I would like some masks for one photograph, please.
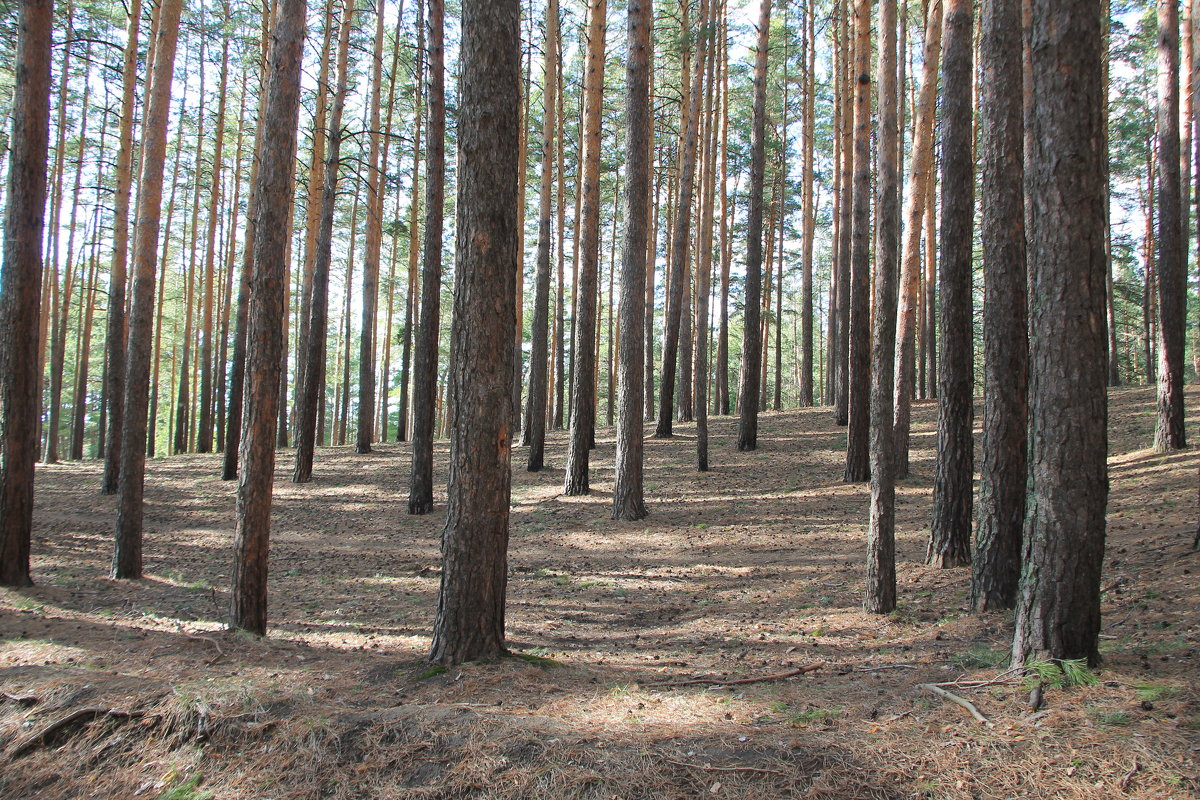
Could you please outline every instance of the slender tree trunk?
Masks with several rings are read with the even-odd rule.
[[[125,390],[123,409],[119,494],[112,578],[139,578],[142,573],[142,537],[144,478],[146,451],[148,398],[156,264],[163,175],[166,150],[169,107],[182,0],[163,0],[150,84],[143,141],[142,172],[139,186],[136,240],[134,250],[133,294],[129,317]]]
[[[326,345],[328,333],[328,294],[329,274],[332,252],[332,233],[342,138],[342,120],[348,83],[347,60],[354,5],[348,0],[343,6],[339,33],[337,63],[337,84],[329,117],[328,146],[322,192],[320,224],[314,264],[311,309],[305,347],[304,369],[301,379],[303,387],[295,414],[297,421],[295,466],[292,479],[296,484],[311,481],[314,452],[317,439],[317,413],[320,406],[320,394],[325,375]]]
[[[240,100],[238,133],[235,148],[233,182],[233,198],[229,206],[230,221],[225,253],[225,280],[223,292],[223,303],[218,353],[218,366],[215,392],[217,407],[217,437],[218,447],[223,453],[228,435],[228,426],[240,425],[240,420],[228,419],[227,414],[226,392],[229,357],[229,341],[231,310],[234,300],[233,289],[237,260],[237,238],[242,179],[243,159],[243,136],[246,125],[245,115],[249,70],[243,67],[242,82],[242,96]]]
[[[853,238],[853,189],[856,155],[853,132],[854,115],[852,96],[852,71],[853,49],[849,37],[850,20],[846,10],[850,0],[846,0],[839,15],[845,40],[841,49],[841,112],[840,150],[841,154],[838,217],[836,332],[836,342],[834,368],[834,412],[836,425],[848,425],[850,394],[850,351]]]
[[[971,0],[947,0],[945,22],[941,147],[943,153],[940,300],[940,322],[943,351],[939,366],[939,417],[933,517],[927,563],[944,568],[969,564],[973,497],[973,399],[972,260],[974,205],[974,169],[971,95],[973,82],[972,53],[973,4]]]
[[[97,259],[94,252],[90,262],[88,279],[81,287],[80,299],[81,303],[79,333],[76,362],[75,385],[72,407],[71,437],[68,455],[71,460],[82,460],[83,456],[87,408],[88,384],[90,361],[90,352],[94,314],[95,297],[97,292]],[[97,230],[93,251],[100,238]],[[95,213],[98,222],[99,208]]]
[[[864,609],[873,613],[890,613],[896,606],[895,542],[895,450],[893,440],[894,411],[893,407],[898,275],[900,243],[900,202],[901,198],[898,106],[901,90],[897,85],[897,49],[896,0],[881,0],[879,16],[878,102],[880,130],[878,158],[879,168],[878,227],[876,247],[875,311],[871,360],[870,414],[870,482],[871,496],[867,542],[867,581]]]
[[[393,232],[392,237],[387,285],[387,305],[383,352],[383,360],[380,376],[383,384],[379,392],[379,408],[376,441],[388,442],[390,414],[391,366],[392,362],[394,311],[396,292],[396,271],[399,248],[399,232]],[[393,120],[396,104],[395,93],[398,73],[401,67],[400,57],[401,29],[403,18],[403,0],[400,1],[397,17],[397,28],[394,34],[388,78],[387,112],[384,125],[380,163],[384,173],[380,188],[380,205],[379,212],[381,220],[385,209],[383,205],[387,190],[386,169],[389,162],[393,127]],[[397,217],[399,206],[399,184],[397,190]]]
[[[717,383],[717,414],[729,415],[731,411],[729,377],[729,297],[732,239],[729,233],[730,218],[734,205],[730,197],[728,186],[728,168],[729,88],[728,73],[727,16],[722,12],[722,28],[719,39],[721,58],[721,126],[720,163],[721,175],[719,184],[721,196],[721,215],[719,224],[720,260],[720,304],[716,363]],[[722,0],[722,11],[726,3]]]
[[[799,406],[810,407],[814,405],[814,381],[813,256],[815,236],[815,197],[814,174],[815,151],[816,47],[816,9],[810,6],[805,9],[803,117],[801,211],[802,216],[801,291],[801,357],[799,391]]]
[[[1023,569],[1013,645],[1013,661],[1086,658],[1091,664],[1099,660],[1100,584],[1106,527],[1107,467],[1104,313],[1104,208],[1101,129],[1101,26],[1095,3],[1082,0],[1034,0],[1032,34],[1033,101],[1031,119],[1035,157],[1029,160],[1031,296],[1044,299],[1030,307],[1030,506],[1026,519]]]
[[[253,259],[248,362],[248,391],[243,424],[247,435],[241,440],[243,468],[238,487],[230,611],[230,626],[260,635],[266,634],[268,553],[282,356],[287,344],[280,321],[286,315],[287,251],[290,235],[293,181],[295,162],[300,75],[305,26],[306,0],[282,0],[272,37],[271,61],[262,139],[264,145],[256,190],[257,206],[249,212],[256,218],[258,232]]]
[[[444,0],[428,0],[428,85],[429,117],[426,154],[426,214],[424,231],[420,323],[416,343],[414,372],[412,464],[408,510],[410,514],[426,514],[433,510],[433,444],[436,416],[435,402],[437,387],[439,352],[445,157],[445,119],[443,33]],[[511,327],[505,338],[512,340]],[[512,409],[510,397],[506,404]]]
[[[420,167],[422,155],[422,127],[423,89],[426,51],[425,44],[425,0],[417,0],[417,32],[416,73],[414,83],[414,99],[415,115],[413,145],[412,180],[409,209],[408,274],[400,384],[400,392],[396,441],[405,441],[409,435],[409,397],[414,320],[418,307],[418,263],[420,235],[418,222],[420,205]]]
[[[596,355],[593,339],[597,329],[596,300],[598,286],[601,134],[600,121],[602,109],[607,0],[590,0],[584,92],[582,179],[582,209],[577,228],[579,238],[576,244],[580,268],[577,282],[573,282],[576,312],[573,319],[573,350],[570,426],[564,494],[571,496],[589,494],[588,455],[594,432],[595,416],[594,372]]]
[[[871,348],[870,343],[870,241],[872,230],[870,215],[871,207],[871,83],[870,79],[871,33],[871,0],[855,0],[854,139],[852,206],[852,238],[850,254],[849,381],[847,454],[844,482],[861,482],[869,479],[870,399]]]
[[[1158,412],[1154,440],[1155,451],[1165,452],[1185,448],[1183,361],[1185,341],[1184,332],[1186,301],[1186,263],[1183,239],[1182,189],[1180,178],[1179,73],[1179,25],[1177,0],[1158,0],[1158,94],[1157,161],[1158,180],[1157,283],[1159,307],[1158,345]]]
[[[757,449],[759,383],[761,378],[759,362],[763,345],[760,324],[760,312],[763,248],[762,230],[765,157],[766,86],[771,4],[771,0],[761,0],[758,27],[754,73],[754,98],[751,137],[751,163],[747,227],[745,298],[739,403],[740,415],[737,443],[739,452]]]
[[[519,134],[519,0],[467,0],[463,4],[461,59],[461,104],[458,124],[460,153],[455,306],[451,391],[454,395],[448,516],[442,539],[442,576],[430,661],[443,664],[492,659],[503,655],[510,484],[512,397],[516,262],[521,235],[517,225],[517,165],[512,158]]]
[[[709,471],[708,403],[709,391],[709,305],[711,289],[715,181],[717,149],[716,122],[714,111],[716,49],[713,40],[720,8],[719,2],[702,21],[701,33],[710,49],[710,56],[707,60],[706,69],[703,116],[704,121],[702,175],[700,197],[700,213],[694,329],[695,335],[695,383],[694,412],[697,434],[696,465],[699,472]]]
[[[942,0],[928,0],[924,42],[921,86],[916,111],[909,199],[905,212],[902,259],[901,288],[897,333],[896,382],[894,394],[895,420],[894,428],[895,464],[898,479],[908,478],[912,399],[914,392],[915,366],[914,350],[918,331],[917,321],[918,307],[923,307],[920,287],[922,272],[922,219],[930,200],[928,193],[933,164],[938,72],[941,49],[942,15]]]
[[[165,267],[170,249],[170,234],[175,211],[183,142],[183,136],[177,136],[171,180],[171,189],[167,206],[165,223],[161,229],[167,233],[163,237],[160,259],[165,268],[158,270],[158,282],[154,326],[154,348],[151,364],[151,387],[148,424],[147,457],[152,459],[157,453],[158,408],[162,393],[160,379],[164,308],[166,296],[166,279],[168,271]],[[174,354],[170,370],[171,384],[167,402],[174,396]],[[171,440],[173,417],[168,412],[168,442]],[[182,119],[184,101],[181,96],[178,113]]]
[[[926,204],[924,220],[924,326],[922,334],[922,378],[920,382],[925,399],[937,397],[937,333],[936,320],[937,250],[936,244],[937,238],[936,203],[937,169],[932,162],[929,174],[929,183],[926,193]]]
[[[978,611],[1013,607],[1017,596],[1026,493],[1026,439],[1028,350],[1026,300],[1027,290],[1023,147],[1022,56],[1020,0],[984,0],[981,13],[980,65],[981,157],[981,232],[984,273],[984,409],[979,512],[972,590],[973,606]]]
[[[45,167],[48,153],[50,76],[53,23],[52,0],[27,0],[19,5],[12,112],[12,139],[4,218],[3,262],[0,266],[0,335],[0,459],[0,585],[18,587],[31,586],[30,558],[40,381],[39,336],[42,272],[42,247],[47,188]]]
[[[557,0],[549,0],[546,9],[545,55],[543,89],[543,126],[539,210],[539,228],[536,259],[535,293],[531,337],[531,355],[527,420],[524,429],[531,443],[526,470],[536,472],[543,468],[548,397],[549,301],[551,274],[551,222],[556,120],[558,10]]]
[[[558,189],[557,220],[557,246],[556,257],[557,265],[555,326],[554,337],[554,393],[553,426],[557,431],[564,427],[566,374],[565,369],[565,314],[566,293],[564,284],[565,262],[565,214],[567,193],[566,189],[564,143],[566,130],[565,124],[562,58],[562,37],[560,29],[557,39],[556,66],[557,82],[556,92],[558,131],[556,138]]]

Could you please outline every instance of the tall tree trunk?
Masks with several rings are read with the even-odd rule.
[[[598,284],[600,194],[601,118],[603,91],[607,0],[591,0],[589,7],[582,135],[584,146],[582,161],[581,214],[577,216],[578,240],[576,246],[580,268],[578,278],[573,284],[576,312],[573,319],[572,372],[570,427],[564,493],[569,496],[589,493],[588,455],[593,436],[595,417],[594,375],[596,355],[593,338],[597,330],[596,300]]]
[[[894,439],[896,451],[895,466],[898,480],[908,477],[912,398],[914,393],[915,366],[914,349],[918,333],[917,318],[918,307],[923,307],[920,289],[922,273],[922,220],[929,200],[928,193],[933,164],[938,72],[941,49],[942,15],[942,0],[928,0],[923,51],[922,79],[916,113],[909,197],[905,212],[897,337]]]
[[[1031,122],[1036,156],[1027,162],[1031,228],[1030,232],[1031,296],[1044,299],[1030,307],[1030,507],[1026,520],[1023,570],[1013,646],[1013,662],[1082,658],[1097,662],[1100,627],[1100,583],[1106,527],[1107,467],[1104,313],[1104,208],[1101,129],[1101,34],[1096,4],[1087,0],[1034,0],[1032,27],[1033,100]]]
[[[418,312],[418,265],[420,234],[418,225],[420,205],[420,167],[422,156],[422,129],[423,89],[426,53],[425,40],[425,0],[417,0],[417,41],[414,89],[414,100],[415,114],[413,144],[412,179],[409,208],[408,270],[404,330],[401,359],[400,392],[396,441],[406,441],[409,436],[409,400],[412,346],[414,337],[414,318]]]
[[[1026,301],[1027,289],[1023,147],[1022,56],[1020,0],[984,0],[981,13],[980,63],[981,161],[981,229],[984,275],[984,409],[979,512],[972,590],[973,606],[978,611],[1013,607],[1017,596],[1026,493],[1026,439],[1028,350]]]
[[[311,480],[314,453],[317,440],[317,413],[320,406],[320,394],[325,378],[326,345],[328,334],[328,294],[329,274],[332,252],[332,233],[342,138],[342,119],[348,85],[348,50],[354,10],[351,0],[343,4],[338,43],[337,66],[337,83],[329,116],[328,145],[322,191],[320,223],[313,271],[311,307],[305,347],[304,370],[301,379],[303,385],[296,411],[297,429],[295,438],[296,452],[292,482],[303,483]]]
[[[83,456],[87,408],[88,383],[90,363],[90,352],[94,314],[95,297],[98,289],[96,272],[98,260],[93,252],[90,263],[88,280],[81,286],[80,299],[81,303],[79,333],[76,362],[75,387],[72,405],[71,436],[68,457],[74,460],[82,460]],[[94,251],[99,240],[98,230],[92,247]],[[98,223],[99,211],[97,207],[95,215]]]
[[[870,433],[871,316],[870,312],[871,166],[871,97],[870,67],[871,45],[871,0],[855,0],[854,137],[850,277],[848,435],[844,482],[867,481],[870,471],[869,445]]]
[[[391,373],[393,338],[394,310],[396,295],[396,271],[399,248],[399,232],[393,232],[391,246],[387,292],[388,297],[383,350],[383,361],[380,375],[383,385],[379,392],[379,408],[376,441],[387,442],[389,437]],[[383,205],[387,190],[386,170],[390,155],[394,113],[396,105],[395,94],[398,74],[401,68],[400,56],[401,30],[403,19],[403,0],[400,1],[397,17],[397,26],[393,40],[388,79],[387,114],[384,122],[380,160],[381,168],[384,172],[379,190],[380,194],[380,219],[385,210]],[[397,213],[398,217],[400,185],[397,181]]]
[[[1183,236],[1182,191],[1180,179],[1179,90],[1179,25],[1177,0],[1158,0],[1158,90],[1157,169],[1159,182],[1158,205],[1157,265],[1159,312],[1158,341],[1158,412],[1154,440],[1155,451],[1164,452],[1185,448],[1183,361],[1185,341],[1184,331],[1187,289],[1186,263]]]
[[[273,33],[265,118],[261,121],[263,148],[256,192],[257,206],[250,212],[258,222],[253,263],[247,378],[248,387],[243,426],[247,435],[241,440],[243,468],[238,487],[230,610],[230,626],[260,635],[266,634],[268,553],[275,456],[276,423],[280,396],[280,374],[286,342],[280,320],[286,317],[287,250],[290,233],[300,80],[305,24],[306,0],[282,0]]]
[[[700,116],[699,109],[707,49],[704,36],[697,39],[687,109],[686,122],[679,161],[679,192],[672,234],[672,246],[668,284],[667,317],[665,322],[663,360],[658,417],[654,437],[667,438],[672,436],[673,407],[677,370],[686,360],[680,357],[681,329],[689,286],[688,269],[691,222],[696,169],[698,133]],[[700,19],[707,19],[710,0],[701,0]],[[684,369],[679,369],[681,387],[690,393],[690,386],[684,386]]]
[[[443,51],[444,0],[428,0],[428,108],[429,114],[426,154],[426,211],[424,232],[420,319],[415,352],[413,399],[412,466],[408,507],[409,514],[427,514],[433,508],[433,444],[436,416],[435,404],[438,373],[440,328],[443,208],[444,204],[445,144],[444,57]],[[505,337],[512,341],[511,327]],[[510,397],[506,404],[511,409]]]
[[[709,307],[711,287],[715,182],[717,147],[717,122],[714,112],[716,50],[714,40],[720,7],[718,2],[701,21],[701,34],[711,49],[706,68],[703,116],[704,121],[702,175],[700,195],[700,210],[694,331],[695,335],[695,379],[694,412],[697,434],[696,463],[698,472],[709,471],[708,403],[709,391]]]
[[[237,260],[237,240],[243,164],[243,141],[246,124],[246,105],[249,70],[244,67],[242,73],[242,91],[240,100],[238,133],[235,147],[233,179],[233,194],[229,209],[230,221],[225,253],[225,271],[221,320],[217,360],[218,365],[215,390],[217,409],[217,446],[223,453],[228,433],[227,426],[240,425],[240,420],[231,420],[227,418],[226,392],[229,357],[229,341],[231,310],[234,300],[233,289]]]
[[[556,63],[557,85],[556,91],[558,131],[556,138],[556,150],[558,185],[557,224],[557,248],[556,301],[554,341],[554,393],[553,428],[559,431],[564,427],[566,374],[565,369],[565,315],[566,293],[564,284],[565,262],[564,246],[566,225],[565,216],[567,194],[566,189],[564,142],[566,135],[565,120],[564,85],[562,63],[562,37],[560,29],[557,39]]]
[[[430,661],[443,664],[492,659],[503,654],[510,485],[512,393],[517,248],[522,236],[517,226],[517,166],[511,156],[518,146],[520,77],[518,0],[465,0],[462,11],[460,149],[455,307],[452,362],[453,415],[448,516],[442,539],[442,576]]]
[[[12,139],[4,218],[3,262],[0,266],[0,417],[0,576],[0,585],[22,587],[31,585],[30,558],[40,381],[39,336],[42,272],[42,247],[47,188],[46,163],[48,153],[50,76],[53,23],[52,0],[28,0],[19,5],[12,114]]]
[[[932,162],[929,173],[924,220],[924,277],[923,281],[924,325],[922,333],[922,398],[937,398],[937,336],[936,313],[937,259],[937,231],[936,208],[937,168]]]
[[[543,87],[543,126],[539,210],[539,227],[536,260],[535,295],[532,321],[529,390],[526,423],[523,430],[528,435],[530,447],[527,464],[527,471],[536,472],[543,468],[548,397],[549,301],[551,274],[551,222],[554,157],[556,152],[555,143],[558,76],[557,72],[558,0],[549,0],[546,7],[545,57]]]
[[[119,495],[112,574],[113,578],[139,578],[142,573],[142,535],[144,480],[146,452],[148,398],[156,264],[164,162],[166,153],[168,118],[182,0],[163,0],[160,7],[160,23],[152,68],[143,141],[142,172],[139,184],[136,238],[134,249],[133,294],[129,317],[125,390],[123,409]]]
[[[802,216],[801,291],[801,357],[799,391],[799,406],[806,407],[814,406],[814,384],[813,255],[815,236],[815,188],[814,184],[816,71],[816,9],[810,6],[805,9],[804,26],[804,80],[803,114],[801,212]]]
[[[766,89],[771,0],[761,0],[758,27],[754,73],[754,97],[751,136],[751,163],[747,227],[745,298],[739,403],[740,414],[737,443],[739,452],[757,449],[759,383],[761,378],[759,363],[763,343],[761,339],[760,310],[763,252],[763,205],[765,158]]]
[[[110,270],[108,311],[106,326],[106,360],[104,394],[107,425],[104,474],[101,487],[104,494],[116,494],[118,487],[121,431],[125,369],[126,301],[129,230],[129,209],[133,176],[133,132],[136,96],[139,30],[141,21],[141,0],[130,0],[122,75],[122,98],[116,166],[116,184],[113,201],[113,247]]]
[[[871,496],[867,542],[867,586],[864,601],[865,610],[875,613],[890,613],[896,606],[895,548],[895,450],[893,440],[894,411],[893,407],[901,198],[898,104],[901,91],[897,85],[897,49],[896,0],[881,0],[879,16],[880,37],[878,66],[879,152],[878,235],[876,245],[875,311],[871,360],[870,413],[870,482]]]
[[[939,403],[938,436],[933,515],[927,563],[944,568],[970,564],[971,522],[973,499],[973,398],[972,261],[974,205],[974,167],[971,99],[973,82],[972,51],[973,4],[972,0],[946,0],[941,143],[943,162],[942,182],[941,271],[939,283],[940,323],[943,350],[939,365]]]
[[[721,172],[719,184],[721,196],[721,214],[719,226],[720,258],[720,303],[716,365],[717,414],[730,415],[729,358],[729,295],[732,239],[729,234],[729,223],[734,204],[731,200],[728,185],[728,147],[729,105],[728,56],[727,32],[728,24],[725,9],[726,1],[722,0],[722,27],[719,39],[721,58],[721,138],[719,161]]]

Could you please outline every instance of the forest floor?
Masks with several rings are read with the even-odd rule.
[[[523,449],[515,453],[507,619],[512,659],[442,670],[423,662],[435,613],[445,494],[429,517],[406,515],[408,446],[391,444],[363,456],[346,447],[320,450],[313,484],[290,484],[291,453],[281,453],[272,536],[270,635],[263,640],[224,631],[235,485],[218,481],[218,456],[174,456],[148,465],[145,580],[118,583],[107,578],[115,503],[97,492],[99,464],[39,466],[34,556],[35,588],[0,592],[0,796],[7,798],[603,798],[1188,798],[1200,794],[1200,554],[1192,553],[1200,449],[1165,456],[1152,453],[1153,390],[1118,389],[1111,395],[1109,536],[1104,575],[1102,665],[1096,685],[1046,690],[1043,711],[1029,711],[1029,685],[1005,675],[1012,615],[967,613],[969,569],[936,570],[923,565],[931,503],[936,406],[916,407],[912,475],[897,492],[899,610],[886,617],[861,611],[868,488],[841,483],[845,433],[824,409],[764,414],[757,452],[736,452],[733,419],[712,421],[712,472],[694,472],[694,426],[680,426],[673,441],[646,440],[648,518],[635,524],[610,520],[613,430],[599,430],[590,497],[560,496],[565,437],[553,434],[546,472],[526,474]],[[988,725],[918,685],[959,681],[949,690],[975,703]],[[445,484],[446,445],[438,443],[439,485]]]

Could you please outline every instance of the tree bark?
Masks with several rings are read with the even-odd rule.
[[[973,394],[972,263],[974,204],[974,167],[972,123],[972,47],[973,3],[969,0],[946,0],[941,141],[943,162],[942,177],[941,273],[939,277],[940,325],[943,350],[939,365],[939,416],[933,516],[927,563],[944,568],[969,564],[973,497]]]
[[[437,378],[439,357],[443,212],[444,203],[445,145],[444,54],[443,48],[444,0],[428,0],[428,121],[426,155],[426,210],[422,257],[422,276],[420,322],[415,348],[413,402],[412,461],[408,508],[409,514],[427,514],[433,509],[433,441],[435,433]],[[503,335],[512,341],[512,329]],[[511,397],[506,405],[511,409]]]
[[[262,138],[264,144],[256,189],[257,207],[252,210],[258,231],[253,258],[247,373],[248,383],[243,424],[246,434],[240,442],[242,468],[238,487],[234,541],[235,555],[231,582],[230,627],[261,635],[266,634],[268,553],[282,356],[287,346],[281,321],[286,313],[287,252],[290,230],[302,56],[307,0],[282,0],[272,37],[271,60]]]
[[[756,450],[757,446],[759,384],[761,377],[759,366],[763,344],[761,337],[760,311],[763,252],[763,204],[765,161],[766,86],[771,0],[761,0],[757,35],[754,74],[754,96],[751,138],[751,163],[747,227],[745,298],[739,403],[740,413],[737,443],[738,451]]]
[[[1030,506],[1026,515],[1024,560],[1013,647],[1013,663],[1021,664],[1033,659],[1086,659],[1093,664],[1099,660],[1100,582],[1106,528],[1107,460],[1104,316],[1104,208],[1100,25],[1095,3],[1088,0],[1034,0],[1032,26],[1033,100],[1031,118],[1034,157],[1027,162],[1030,214],[1031,295],[1041,300],[1030,307]]]
[[[143,141],[142,172],[139,185],[132,300],[129,317],[126,372],[122,430],[119,493],[112,574],[113,578],[140,578],[142,573],[142,538],[144,479],[146,452],[148,397],[159,218],[168,129],[168,117],[182,0],[163,0],[151,80]]]
[[[496,658],[503,654],[510,485],[511,436],[517,247],[521,237],[517,225],[517,165],[513,158],[519,135],[520,54],[518,0],[466,0],[462,7],[461,104],[458,125],[460,156],[451,391],[454,395],[448,516],[442,539],[442,577],[430,661],[446,665]]]
[[[984,300],[984,409],[979,512],[972,590],[975,611],[1014,607],[1018,587],[1023,523],[1025,517],[1027,382],[1028,363],[1026,242],[1024,196],[1022,66],[1020,0],[984,0],[981,13],[980,63],[981,161],[981,236],[983,248]]]
[[[15,587],[31,586],[30,556],[40,383],[39,336],[42,272],[42,246],[47,187],[46,166],[49,135],[49,107],[53,14],[51,0],[28,0],[20,4],[18,11],[10,160],[4,217],[3,261],[0,272],[0,426],[0,585]]]
[[[801,211],[802,216],[801,289],[801,356],[799,390],[799,405],[803,407],[814,406],[814,338],[813,299],[813,254],[815,238],[815,188],[814,184],[816,72],[816,10],[810,6],[805,9],[804,57],[805,61],[804,74],[803,121]]]

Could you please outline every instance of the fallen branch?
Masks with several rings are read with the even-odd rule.
[[[852,670],[854,672],[862,672],[866,673],[889,670],[912,669],[917,669],[917,666],[909,664],[890,664],[871,667],[857,667]]]
[[[32,734],[13,747],[10,753],[10,758],[14,760],[40,744],[47,738],[58,731],[82,719],[100,716],[107,716],[123,718],[134,718],[142,716],[142,712],[130,711],[122,711],[117,709],[93,707],[88,707],[73,711],[51,722],[44,727]]]
[[[822,667],[824,663],[818,663],[781,673],[752,678],[736,679],[696,679],[680,681],[659,682],[642,684],[647,687],[673,687],[695,685],[714,685],[718,686],[741,685],[785,679],[814,671]]]
[[[1009,669],[999,674],[994,679],[975,681],[964,681],[960,678],[951,681],[927,684],[931,686],[967,688],[982,688],[990,686],[1011,683],[1017,677],[1023,675],[1026,668],[1023,664]]]
[[[1133,779],[1135,774],[1140,770],[1140,763],[1135,759],[1132,767],[1122,778],[1119,783],[1119,790],[1125,791]]]
[[[995,727],[984,715],[982,715],[974,704],[962,697],[945,690],[934,684],[918,684],[918,688],[926,690],[944,699],[954,703],[967,710],[975,720],[989,728]]]
[[[744,766],[724,767],[709,765],[702,765],[676,761],[667,759],[667,763],[674,765],[688,768],[722,772],[742,772],[786,776],[782,771],[767,769]]]
[[[24,696],[8,694],[4,692],[0,692],[0,698],[12,702],[22,705],[34,705],[42,701],[39,697],[31,695]]]
[[[206,636],[194,635],[188,633],[180,627],[176,630],[188,639],[194,641],[203,642],[212,645],[217,651],[217,655],[206,662],[206,666],[214,664],[225,656],[224,652],[220,645],[215,639]]]

